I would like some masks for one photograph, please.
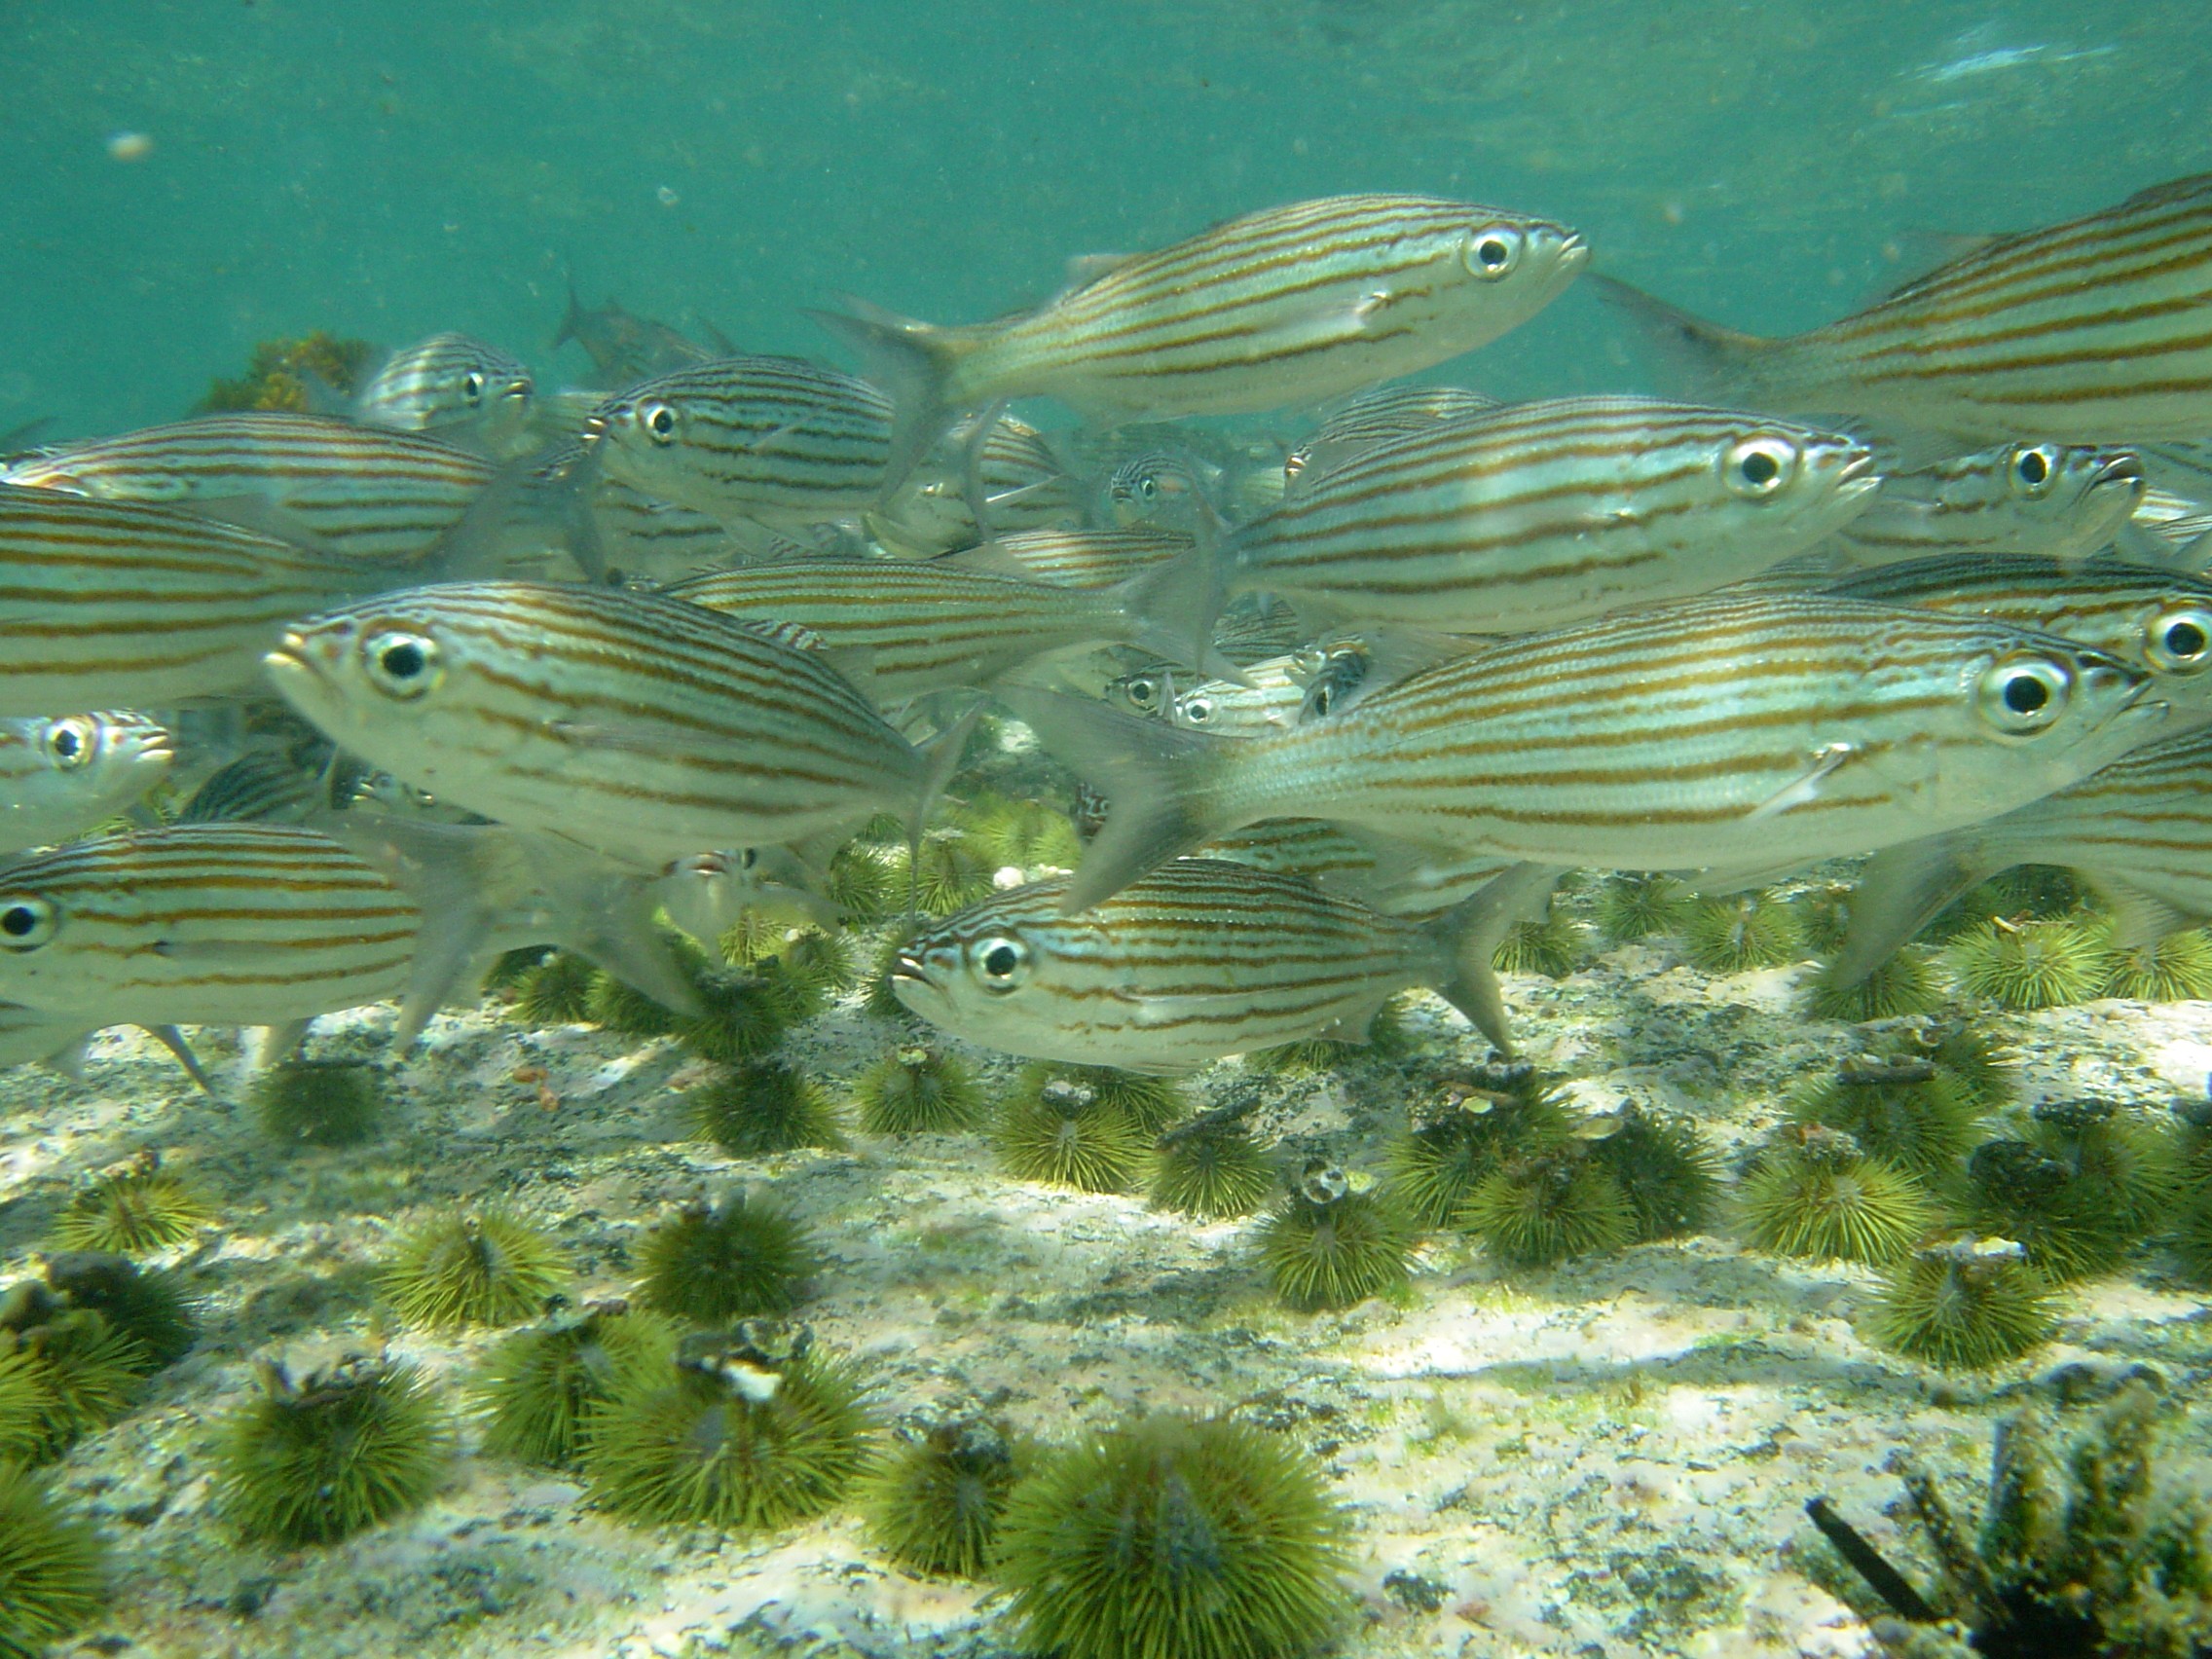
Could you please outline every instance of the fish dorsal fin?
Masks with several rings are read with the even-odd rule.
[[[1057,298],[1075,292],[1130,264],[1139,256],[1128,253],[1091,253],[1073,256],[1066,261],[1062,286],[1053,297]]]
[[[1878,279],[1874,290],[1864,297],[1864,306],[1895,298],[1918,286],[1934,275],[2004,240],[1998,235],[1916,231],[1901,233],[1889,240],[1897,251],[1895,266]]]
[[[2149,187],[2126,199],[2122,205],[2128,207],[2141,207],[2190,200],[2212,191],[2212,172],[2185,176]]]

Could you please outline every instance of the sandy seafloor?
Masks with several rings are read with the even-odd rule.
[[[429,1208],[497,1196],[549,1227],[574,1254],[582,1295],[621,1294],[635,1235],[675,1202],[736,1181],[770,1185],[816,1228],[830,1263],[807,1313],[820,1340],[867,1362],[885,1414],[1003,1388],[1012,1421],[1049,1439],[1147,1407],[1236,1412],[1314,1452],[1355,1512],[1360,1655],[1854,1655],[1872,1651],[1863,1624],[1819,1581],[1827,1557],[1801,1506],[1823,1493],[1880,1542],[1899,1542],[1888,1458],[1901,1448],[1955,1475],[1955,1498],[1977,1504],[1993,1421],[2027,1398],[2147,1364],[2181,1410],[2178,1451],[2212,1443],[2212,1318],[2157,1258],[2068,1296],[2058,1341],[1999,1373],[1952,1379],[1877,1351],[1854,1331],[1875,1289],[1870,1272],[1772,1260],[1712,1235],[1539,1272],[1502,1272],[1455,1235],[1430,1239],[1408,1296],[1308,1318],[1279,1309],[1251,1258],[1255,1221],[1198,1227],[1124,1197],[1075,1195],[1000,1176],[982,1136],[945,1136],[735,1161],[684,1137],[680,1092],[704,1072],[675,1047],[579,1027],[521,1029],[487,1008],[440,1017],[401,1070],[391,1130],[364,1149],[299,1152],[272,1146],[243,1106],[203,1098],[135,1031],[99,1038],[81,1086],[31,1068],[0,1076],[0,1269],[22,1275],[75,1176],[150,1146],[216,1199],[224,1225],[170,1256],[207,1306],[205,1336],[129,1419],[78,1445],[57,1474],[114,1547],[113,1606],[74,1651],[169,1656],[564,1655],[1002,1655],[1014,1647],[983,1589],[907,1578],[871,1553],[851,1511],[768,1537],[629,1530],[598,1514],[568,1476],[467,1456],[425,1511],[330,1549],[291,1553],[234,1547],[211,1508],[207,1473],[214,1417],[252,1386],[257,1355],[307,1365],[387,1343],[460,1390],[489,1336],[444,1341],[387,1325],[368,1277],[390,1234]],[[1575,1076],[1594,1106],[1631,1097],[1692,1112],[1730,1150],[1772,1124],[1786,1087],[1856,1047],[1860,1033],[1795,1012],[1796,968],[1710,980],[1656,943],[1605,950],[1563,981],[1508,976],[1507,993],[1528,1056]],[[2029,1100],[2095,1093],[2162,1112],[2212,1071],[2212,1005],[2100,1004],[1988,1022],[2016,1049]],[[1221,1063],[1198,1080],[1201,1095],[1258,1088],[1263,1133],[1374,1168],[1411,1087],[1393,1066],[1366,1058],[1335,1074],[1282,1079]],[[896,1041],[894,1028],[848,1004],[793,1034],[791,1053],[838,1085]],[[1411,1016],[1424,1061],[1481,1058],[1480,1039],[1425,995]],[[370,1009],[319,1022],[311,1052],[375,1052],[389,1012]],[[197,1034],[228,1095],[241,1094],[244,1060],[227,1032]],[[1011,1079],[1011,1061],[973,1054],[988,1081]]]

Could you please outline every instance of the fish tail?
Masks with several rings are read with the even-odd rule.
[[[548,350],[556,350],[563,344],[572,340],[581,344],[582,337],[578,327],[586,320],[586,313],[582,307],[571,272],[567,278],[567,309],[558,329],[549,342]]]
[[[890,458],[881,489],[886,498],[901,485],[957,421],[962,411],[953,400],[951,382],[956,369],[975,348],[960,334],[901,316],[851,296],[844,296],[845,312],[809,311],[806,314],[860,356],[865,373],[893,398],[894,418]]]
[[[1444,969],[1433,988],[1465,1017],[1508,1059],[1514,1054],[1501,995],[1492,958],[1514,925],[1541,911],[1563,872],[1560,867],[1524,862],[1505,869],[1469,897],[1424,925],[1424,931],[1437,946]]]
[[[462,516],[441,538],[431,556],[443,579],[499,579],[510,574],[510,560],[527,559],[552,546],[567,552],[589,583],[604,583],[608,566],[593,499],[601,476],[596,454],[589,454],[558,476],[538,470],[533,457],[510,461],[499,467]]]
[[[1845,942],[1821,978],[1822,985],[1846,990],[1863,980],[1951,901],[2001,866],[1972,856],[1972,841],[1966,834],[1954,832],[1922,838],[1886,849],[1870,859],[1849,903],[1850,917]]]
[[[1607,303],[1631,319],[1649,352],[1666,390],[1672,394],[1730,407],[1750,399],[1755,406],[1764,363],[1783,343],[1712,323],[1617,279],[1592,274],[1585,278]]]
[[[1128,622],[1127,643],[1166,660],[1195,668],[1209,678],[1244,682],[1245,675],[1213,645],[1213,630],[1227,600],[1218,553],[1202,540],[1188,550],[1119,584],[1109,596]]]
[[[968,742],[979,722],[984,707],[979,700],[953,723],[920,748],[923,760],[919,796],[908,822],[910,849],[917,848],[930,816],[960,767]]]
[[[1154,868],[1215,835],[1265,815],[1265,810],[1238,814],[1226,804],[1221,788],[1232,760],[1258,740],[1228,740],[1161,720],[1135,718],[1095,700],[1025,687],[1011,687],[1000,696],[1053,755],[1110,797],[1106,825],[1090,842],[1060,904],[1062,914],[1074,914],[1105,900]]]

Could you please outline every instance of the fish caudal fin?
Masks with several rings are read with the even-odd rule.
[[[1095,700],[1026,687],[1009,687],[1000,697],[1055,756],[1110,798],[1107,822],[1088,848],[1062,901],[1062,913],[1072,914],[1094,905],[1165,862],[1262,814],[1233,815],[1219,803],[1217,784],[1230,759],[1255,741],[1223,739],[1162,720],[1135,718]]]
[[[1631,320],[1649,350],[1666,392],[1730,407],[1756,390],[1761,361],[1775,350],[1779,342],[1713,324],[1622,281],[1597,274],[1584,276],[1604,300]]]
[[[1507,868],[1463,901],[1425,925],[1424,929],[1438,944],[1445,969],[1433,988],[1464,1016],[1508,1059],[1514,1052],[1493,957],[1513,926],[1541,912],[1563,872],[1558,866],[1525,863]]]
[[[1840,990],[1856,986],[1921,930],[1944,905],[2001,866],[1972,857],[1972,843],[1966,835],[1954,833],[1928,837],[1883,850],[1870,860],[1850,902],[1850,918],[1844,945],[1822,977],[1822,983]]]
[[[972,349],[963,338],[932,325],[905,318],[853,297],[844,296],[845,312],[807,311],[806,314],[861,357],[864,372],[893,399],[894,419],[890,459],[881,487],[884,498],[897,489],[955,424],[963,411],[954,403],[949,384],[954,370]]]

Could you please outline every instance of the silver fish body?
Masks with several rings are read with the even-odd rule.
[[[1033,580],[1082,588],[1114,586],[1159,565],[1188,554],[1195,543],[1189,536],[1149,530],[1101,530],[1072,529],[1017,533],[996,538],[987,548],[951,555],[949,561],[972,568],[1005,571]]]
[[[593,361],[597,384],[615,388],[730,353],[726,343],[716,339],[721,349],[702,344],[664,322],[631,313],[611,297],[597,308],[584,309],[571,284],[565,315],[550,343],[551,350],[572,340]]]
[[[263,825],[181,826],[92,839],[18,862],[0,873],[0,998],[97,1027],[117,1023],[266,1024],[303,1018],[394,996],[406,985],[424,916],[420,906],[382,873],[328,836],[298,828]]]
[[[2212,581],[2122,564],[2092,563],[2068,571],[2042,557],[1985,555],[1947,556],[1890,565],[1828,585],[1827,591],[1848,598],[1980,617],[2079,642],[2124,661],[2150,679],[2157,695],[2181,710],[2212,711]]]
[[[1665,353],[1693,370],[1704,391],[1753,407],[1887,419],[1973,440],[2034,439],[2128,445],[2164,439],[2196,439],[2212,430],[2212,173],[2147,188],[2123,203],[2049,227],[1999,238],[1907,284],[1865,311],[1807,333],[1776,341],[1721,329],[1608,280],[1603,290],[1639,316]]]
[[[1383,387],[1355,396],[1322,422],[1311,435],[1286,456],[1283,467],[1285,493],[1302,488],[1342,461],[1382,442],[1419,433],[1497,407],[1497,400],[1474,390],[1451,386],[1417,385]]]
[[[1037,427],[1003,414],[991,425],[970,462],[976,420],[959,422],[923,462],[864,517],[868,530],[885,548],[909,556],[927,556],[971,547],[990,537],[1077,524],[1082,516],[1082,494]]]
[[[1251,825],[1204,843],[1193,856],[1247,864],[1263,869],[1297,875],[1399,918],[1426,919],[1471,897],[1519,861],[1484,855],[1446,855],[1370,835],[1348,833],[1343,827],[1312,819],[1273,819]]]
[[[1834,545],[1845,559],[1858,566],[1876,566],[1944,554],[2024,554],[2070,562],[2082,559],[2110,543],[2142,500],[2146,485],[2142,463],[2131,453],[2090,446],[2039,443],[2003,445],[1909,471],[1889,472],[1867,507],[1836,533]]]
[[[0,854],[67,840],[140,799],[166,777],[174,756],[168,732],[150,717],[133,711],[99,711],[67,717],[0,719]]]
[[[1983,620],[1822,596],[1715,596],[1625,612],[1494,645],[1388,684],[1342,713],[1271,737],[1232,742],[1130,719],[1102,705],[1020,690],[1001,694],[1046,744],[1114,801],[1069,894],[1072,903],[1095,903],[1177,850],[1272,816],[1314,816],[1454,852],[1628,869],[1776,866],[1860,852],[1994,815],[2064,786],[2163,730],[2171,710],[2142,699],[2146,677],[2102,652]]]
[[[1107,475],[1100,492],[1100,509],[1104,524],[1117,529],[1148,529],[1181,535],[1195,535],[1200,527],[1211,492],[1218,488],[1222,470],[1193,455],[1149,450],[1120,462]]]
[[[521,829],[549,830],[631,864],[652,866],[714,847],[782,843],[852,830],[881,809],[916,819],[941,782],[936,759],[909,744],[818,653],[780,644],[740,622],[676,600],[571,586],[489,582],[437,585],[385,596],[295,625],[267,659],[270,678],[291,705],[344,749],[442,800]]]
[[[442,332],[392,352],[356,392],[350,413],[360,423],[408,432],[436,432],[452,441],[463,436],[496,454],[506,454],[524,437],[534,413],[535,380],[528,366],[505,351],[456,332]]]
[[[424,561],[459,527],[495,476],[490,461],[423,434],[396,431],[319,417],[271,412],[209,415],[50,451],[0,468],[0,482],[65,492],[108,501],[184,507],[254,528],[297,533],[346,559],[404,567]]]
[[[1223,541],[1223,581],[1230,592],[1265,591],[1334,616],[1401,621],[1449,632],[1512,633],[1551,627],[1620,607],[1704,592],[1758,573],[1834,532],[1863,508],[1877,483],[1869,448],[1853,439],[1765,418],[1624,396],[1508,405],[1378,444],[1338,466]]]
[[[362,571],[264,535],[190,514],[43,490],[0,486],[0,715],[37,716],[58,709],[109,706],[159,707],[183,700],[235,694],[260,685],[259,661],[286,622],[362,588]]]
[[[636,386],[600,405],[586,424],[586,440],[606,474],[645,494],[729,522],[746,521],[773,528],[801,527],[851,517],[874,503],[883,487],[891,444],[892,413],[889,399],[865,381],[795,358],[743,356],[702,363]]]
[[[1981,879],[2026,863],[2074,868],[2104,893],[2117,910],[2116,939],[2123,945],[2139,944],[2184,927],[2212,921],[2212,730],[2201,729],[2129,754],[2072,785],[1986,822],[1888,849],[1869,861],[1851,903],[1851,928],[1829,975],[1846,986],[1864,977],[1952,900]]]
[[[1587,247],[1566,227],[1525,214],[1414,195],[1355,195],[1300,202],[1244,215],[1157,251],[1106,263],[1035,311],[979,325],[940,329],[874,311],[820,319],[862,352],[900,403],[902,437],[894,477],[904,473],[956,413],[1028,395],[1051,395],[1106,424],[1194,415],[1249,413],[1328,399],[1434,365],[1496,338],[1538,313],[1570,283],[1587,260]]]
[[[1411,985],[1432,983],[1456,990],[1465,962],[1463,940],[1390,919],[1302,878],[1237,864],[1191,858],[1170,863],[1091,911],[1064,916],[1065,877],[1037,882],[991,897],[935,926],[902,947],[891,970],[891,988],[910,1011],[963,1038],[1014,1054],[1152,1072],[1182,1072],[1219,1057],[1325,1034],[1360,1041],[1381,1003]]]

